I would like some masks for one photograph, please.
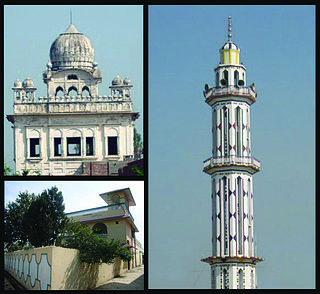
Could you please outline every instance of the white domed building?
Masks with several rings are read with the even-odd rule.
[[[47,87],[47,93],[45,97],[35,97],[36,89],[31,78],[26,78],[22,83],[18,78],[14,83],[13,91],[14,95],[14,114],[6,116],[13,125],[14,133],[14,144],[16,171],[29,170],[29,174],[54,175],[116,175],[118,170],[133,160],[134,150],[133,140],[134,132],[134,121],[139,117],[139,113],[133,111],[132,102],[132,84],[129,78],[122,79],[118,74],[112,81],[109,95],[99,96],[98,86],[102,81],[102,72],[97,68],[98,64],[94,59],[94,49],[89,39],[71,24],[66,31],[58,36],[51,46],[50,51],[50,60],[47,64],[47,70],[43,72],[43,80]]]

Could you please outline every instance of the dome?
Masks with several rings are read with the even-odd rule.
[[[50,50],[50,57],[52,65],[52,70],[56,70],[68,68],[78,68],[91,69],[93,68],[94,50],[91,43],[89,39],[81,33],[78,32],[74,25],[71,24],[66,31],[59,36],[52,44]]]
[[[112,85],[115,86],[122,85],[123,81],[119,76],[118,74],[112,81]]]
[[[129,78],[125,78],[123,82],[124,85],[130,85],[131,84],[131,80]]]
[[[239,47],[234,43],[231,41],[229,41],[223,45],[220,50],[220,51],[225,50],[235,50],[240,51]]]
[[[17,88],[21,88],[22,86],[22,84],[20,80],[18,78],[14,83],[14,87]]]
[[[33,79],[31,79],[28,77],[23,81],[22,86],[25,88],[34,88],[34,84],[32,80]]]

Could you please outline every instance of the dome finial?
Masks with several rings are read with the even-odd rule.
[[[231,42],[232,35],[231,16],[229,16],[228,19],[228,42]]]
[[[72,18],[72,9],[70,9],[70,25],[74,24],[73,23]]]

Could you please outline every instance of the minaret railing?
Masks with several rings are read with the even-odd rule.
[[[229,165],[239,165],[252,166],[256,169],[259,170],[261,169],[261,165],[259,161],[255,158],[251,156],[244,156],[231,155],[227,156],[211,157],[209,158],[203,162],[203,169],[205,170],[209,168],[222,166]]]
[[[215,87],[211,88],[205,93],[204,94],[206,99],[210,98],[211,97],[216,97],[229,95],[236,96],[238,95],[247,97],[253,100],[255,100],[256,94],[256,92],[252,90],[253,89],[249,86],[239,86],[241,87],[233,86],[230,86],[226,87]]]

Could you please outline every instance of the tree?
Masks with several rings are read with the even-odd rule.
[[[61,231],[64,227],[67,221],[67,218],[64,212],[65,207],[63,203],[63,199],[62,192],[57,190],[59,189],[55,186],[51,188],[43,191],[31,204],[27,212],[24,216],[23,221],[24,226],[23,228],[31,244],[36,247],[44,246],[53,245],[56,239]]]
[[[72,223],[74,222],[69,221],[66,225],[63,232],[58,238],[56,244],[58,246],[69,248],[78,249],[79,251],[79,257],[81,262],[85,262],[89,264],[98,263],[113,263],[116,257],[119,256],[121,260],[128,261],[132,259],[132,254],[124,247],[120,245],[120,241],[110,240],[112,241],[108,242],[103,238],[91,231],[87,226],[83,226],[78,222]]]
[[[4,161],[4,176],[8,176],[12,175],[13,176],[19,176],[19,173],[14,173],[12,168]]]
[[[140,158],[143,153],[143,144],[141,140],[141,136],[137,131],[135,127],[134,129],[134,157],[136,158]]]
[[[36,197],[34,193],[30,193],[27,191],[23,192],[20,192],[15,202],[9,202],[4,209],[4,241],[5,247],[8,251],[12,251],[20,249],[27,243],[27,235],[23,229],[23,219],[29,208]]]

